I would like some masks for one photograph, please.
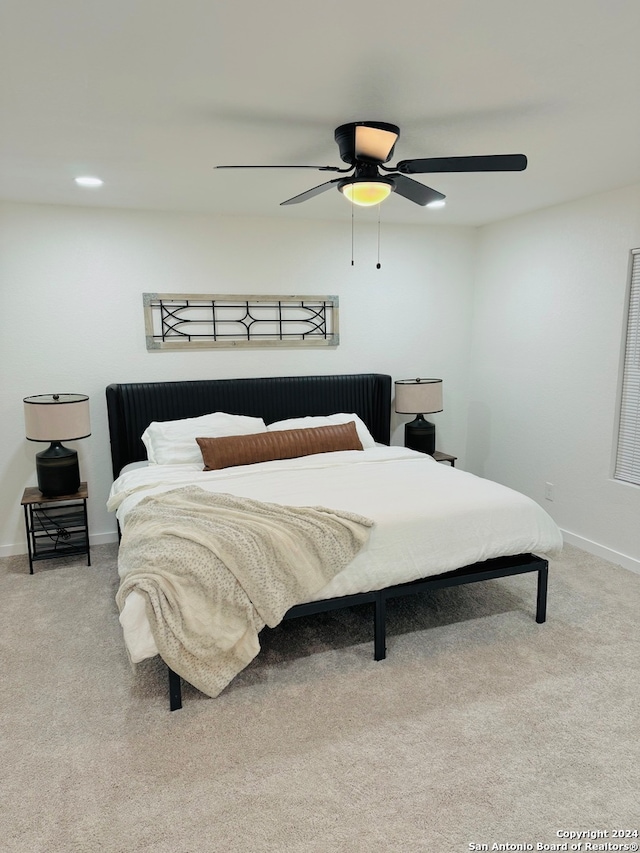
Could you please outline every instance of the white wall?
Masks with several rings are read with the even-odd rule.
[[[512,486],[538,500],[568,534],[566,539],[631,567],[640,567],[640,488],[612,480],[611,474],[615,440],[621,349],[627,289],[629,250],[640,245],[640,187],[635,186],[524,216],[481,229],[479,237],[468,414],[467,467],[477,473]],[[544,499],[545,482],[553,483],[554,502]]]
[[[249,219],[36,205],[5,204],[0,207],[0,287],[3,314],[0,356],[2,360],[0,534],[0,555],[27,551],[20,502],[24,486],[35,485],[34,455],[45,446],[24,440],[22,398],[35,393],[78,392],[90,395],[92,436],[71,445],[79,451],[82,478],[88,480],[91,539],[97,543],[114,537],[115,521],[105,508],[111,477],[104,388],[112,382],[326,373],[385,372],[396,378],[431,375],[444,378],[445,412],[432,416],[438,427],[438,448],[464,456],[475,231],[471,229],[382,226],[381,271],[375,268],[377,256],[375,219],[357,221],[354,265],[352,269],[350,224],[291,220]],[[188,353],[146,352],[144,334],[142,292],[176,292],[214,293],[337,293],[340,297],[341,344],[334,350],[220,350]],[[394,443],[401,443],[404,419],[394,418]]]

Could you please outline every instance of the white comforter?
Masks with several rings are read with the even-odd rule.
[[[115,510],[122,529],[126,526],[127,513],[144,497],[186,485],[197,485],[206,490],[294,506],[321,506],[358,513],[376,522],[367,545],[348,566],[313,597],[318,600],[372,590],[437,574],[498,556],[530,552],[552,556],[562,549],[562,535],[552,518],[533,500],[504,486],[434,461],[431,457],[400,447],[378,447],[361,451],[336,452],[206,472],[197,465],[150,466],[124,472],[113,485],[107,508]],[[142,596],[133,591],[127,598],[120,617],[127,647],[134,663],[158,653],[147,619]]]

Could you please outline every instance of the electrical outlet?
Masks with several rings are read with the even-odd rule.
[[[554,500],[554,484],[546,482],[544,491],[545,499],[552,501]]]

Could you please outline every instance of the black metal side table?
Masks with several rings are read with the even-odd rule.
[[[452,466],[450,467],[455,467],[455,462],[457,459],[457,457],[440,451],[436,451],[432,454],[434,459],[439,462],[447,462]]]
[[[44,496],[37,487],[25,487],[21,503],[24,507],[30,574],[34,572],[33,565],[35,561],[87,554],[87,565],[91,566],[87,509],[88,488],[86,482],[82,482],[77,493],[71,495],[48,497]]]

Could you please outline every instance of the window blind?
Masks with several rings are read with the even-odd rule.
[[[626,336],[617,451],[614,478],[640,485],[640,249],[633,249],[632,254],[631,279]]]

